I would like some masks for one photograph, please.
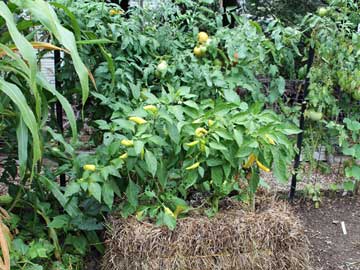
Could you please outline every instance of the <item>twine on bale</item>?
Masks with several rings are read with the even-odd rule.
[[[267,206],[255,213],[250,213],[242,210],[240,204],[234,202],[231,207],[218,213],[215,217],[210,219],[203,215],[193,216],[178,220],[178,224],[175,230],[171,231],[164,227],[158,227],[148,222],[139,222],[134,218],[125,219],[118,217],[112,217],[109,224],[111,229],[107,232],[107,249],[103,264],[103,270],[161,270],[236,270],[282,270],[296,270],[309,269],[309,252],[308,241],[298,220],[289,209],[286,203],[272,200]]]

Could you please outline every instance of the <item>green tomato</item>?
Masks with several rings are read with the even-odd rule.
[[[53,147],[52,146],[51,151],[56,152],[56,153],[61,152],[59,148],[57,147]]]
[[[314,121],[320,121],[323,117],[323,116],[322,112],[317,112],[313,110],[308,110],[305,112],[305,116],[310,119]]]
[[[319,16],[324,17],[328,14],[328,9],[324,7],[320,7],[322,8],[319,8],[318,12]]]
[[[206,52],[207,50],[207,47],[205,46],[200,46],[200,51],[203,56]]]
[[[216,58],[213,62],[214,66],[221,67],[222,65],[222,64],[221,60],[217,59]]]
[[[157,71],[163,74],[166,73],[168,66],[168,65],[166,61],[162,61],[158,64],[157,69]]]

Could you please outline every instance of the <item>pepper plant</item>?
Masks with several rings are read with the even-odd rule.
[[[100,202],[104,202],[110,209],[113,205],[114,194],[119,195],[121,200],[121,212],[124,217],[134,213],[140,219],[149,216],[156,219],[158,224],[165,224],[171,228],[175,228],[176,216],[189,210],[192,206],[189,202],[192,193],[197,192],[204,193],[204,202],[207,206],[209,215],[216,213],[220,199],[230,195],[245,198],[254,208],[255,202],[254,196],[259,184],[259,169],[269,172],[272,167],[278,179],[285,182],[288,180],[288,167],[294,153],[292,144],[287,136],[297,134],[299,130],[271,111],[263,111],[263,104],[259,103],[248,107],[247,103],[229,103],[220,97],[215,101],[209,99],[203,100],[199,103],[194,102],[195,95],[191,94],[191,89],[187,87],[174,88],[169,86],[158,99],[154,96],[145,100],[141,106],[132,109],[114,112],[111,122],[101,120],[97,121],[100,129],[104,130],[104,145],[99,148],[96,155],[83,160],[84,173],[67,187],[65,195],[78,197],[78,192],[87,193]]]

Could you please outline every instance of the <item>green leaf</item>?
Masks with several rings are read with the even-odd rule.
[[[61,192],[58,185],[54,182],[43,176],[40,176],[39,179],[48,190],[51,191],[54,196],[58,201],[60,204],[71,217],[80,216],[81,212],[79,208],[75,205],[71,203],[69,203],[68,198],[65,197]]]
[[[132,180],[129,180],[129,183],[127,187],[126,192],[125,192],[128,199],[128,201],[130,204],[132,206],[136,208],[138,205],[138,196],[140,189]]]
[[[168,227],[170,230],[174,230],[176,226],[176,218],[173,216],[169,214],[164,212],[160,212],[157,217],[157,220],[156,224],[160,226],[164,225]]]
[[[220,159],[214,158],[208,158],[210,159],[206,159],[206,164],[210,167],[219,166],[217,165],[222,165],[224,162],[224,160],[219,158]]]
[[[136,155],[140,155],[140,154],[144,148],[145,143],[142,141],[135,141],[134,144],[134,148]]]
[[[196,102],[195,102],[191,100],[187,100],[189,101],[186,101],[183,103],[187,106],[196,110],[199,110],[199,108]]]
[[[95,182],[90,182],[88,189],[91,196],[93,196],[97,201],[101,202],[101,187],[99,183]]]
[[[145,155],[145,160],[147,167],[148,170],[152,175],[154,177],[156,173],[157,169],[157,161],[155,155],[150,151],[146,150]]]
[[[135,123],[132,122],[124,119],[113,119],[112,122],[116,123],[121,129],[126,130],[133,132],[135,132]]]
[[[75,236],[70,234],[68,234],[65,240],[65,244],[73,246],[80,254],[85,255],[87,250],[88,244],[87,239],[82,235]]]
[[[175,124],[168,124],[168,129],[169,135],[171,139],[175,144],[179,144],[180,140],[180,136],[179,131],[176,126]]]
[[[27,252],[29,248],[24,242],[23,239],[19,238],[17,238],[13,240],[12,245],[14,250],[21,255],[24,256]]]
[[[273,168],[274,170],[274,174],[276,178],[276,179],[283,183],[287,183],[288,181],[288,173],[286,163],[284,158],[280,155],[279,151],[273,151],[273,156],[274,164]]]
[[[360,130],[360,122],[354,120],[348,119],[350,118],[345,118],[344,121],[345,124],[346,122],[347,129],[351,130],[352,131],[356,132]]]
[[[52,245],[47,241],[41,240],[39,241],[33,242],[31,243],[26,255],[27,256],[31,259],[40,258],[47,258],[49,253],[54,249],[53,245]]]
[[[346,177],[353,177],[358,180],[360,180],[360,166],[356,165],[354,165],[350,167],[347,167],[345,170]]]
[[[72,182],[68,184],[65,189],[65,197],[69,197],[75,194],[80,192],[80,187],[79,183],[75,182]]]
[[[18,126],[16,130],[17,136],[18,148],[19,166],[20,178],[23,179],[25,175],[26,171],[28,155],[28,130],[23,120],[23,119],[20,118]]]
[[[210,148],[218,150],[222,150],[227,151],[228,149],[226,147],[219,143],[214,142],[210,142],[209,144]]]
[[[74,148],[70,145],[72,144],[67,143],[64,138],[61,134],[57,133],[51,128],[47,126],[45,129],[46,131],[50,133],[51,137],[56,141],[60,143],[64,146],[66,152],[72,155],[72,157],[75,153]]]
[[[129,84],[130,86],[130,88],[132,92],[132,94],[134,98],[135,99],[139,99],[140,95],[140,85],[136,85],[131,83]]]
[[[101,169],[101,177],[102,175],[103,179],[108,180],[109,175],[116,176],[116,177],[120,177],[119,170],[114,167],[115,166],[109,165],[111,166],[106,166]]]
[[[102,224],[100,224],[96,218],[92,217],[87,217],[83,215],[79,215],[72,219],[71,224],[75,226],[79,229],[83,231],[89,231],[102,230],[103,228]]]
[[[103,186],[102,187],[102,194],[103,200],[107,206],[111,209],[113,205],[114,197],[114,191],[110,182],[105,182]]]
[[[43,267],[41,265],[35,264],[30,265],[27,269],[28,270],[43,270]]]
[[[65,227],[69,222],[70,221],[69,216],[65,215],[58,215],[60,216],[55,216],[51,222],[48,225],[49,228],[57,229],[61,229]]]
[[[157,177],[160,184],[163,189],[166,187],[167,181],[167,169],[165,164],[164,161],[160,160],[159,161],[159,166],[157,172]]]
[[[196,182],[198,178],[198,174],[196,170],[192,171],[187,174],[186,175],[184,179],[183,178],[183,183],[185,187],[185,191],[186,190],[193,186]]]
[[[230,133],[226,130],[216,130],[215,133],[219,136],[227,140],[231,140],[233,139]]]
[[[285,82],[284,78],[280,76],[280,77],[275,80],[275,85],[276,83],[278,93],[281,95],[284,93],[285,89]]]
[[[240,104],[240,98],[236,92],[234,90],[230,89],[226,89],[225,91],[224,89],[224,96],[226,101],[236,104]]]
[[[355,183],[352,181],[346,181],[343,183],[343,187],[345,191],[353,191],[355,187]]]
[[[235,129],[234,132],[234,134],[233,135],[236,142],[239,147],[241,147],[243,143],[243,136],[241,132]]]
[[[285,135],[291,135],[298,134],[302,132],[304,132],[295,126],[291,124],[282,124],[278,126],[278,129],[282,131]]]
[[[219,187],[222,185],[224,179],[223,178],[223,171],[221,166],[216,166],[218,167],[212,167],[211,170],[211,177],[214,184]]]

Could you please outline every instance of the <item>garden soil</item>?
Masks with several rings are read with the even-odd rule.
[[[324,197],[322,203],[319,209],[315,209],[313,203],[298,201],[294,208],[305,227],[305,231],[310,241],[311,259],[314,270],[360,270],[360,202],[359,195],[355,197],[348,196]],[[341,221],[344,221],[347,233],[345,236],[341,227]]]

